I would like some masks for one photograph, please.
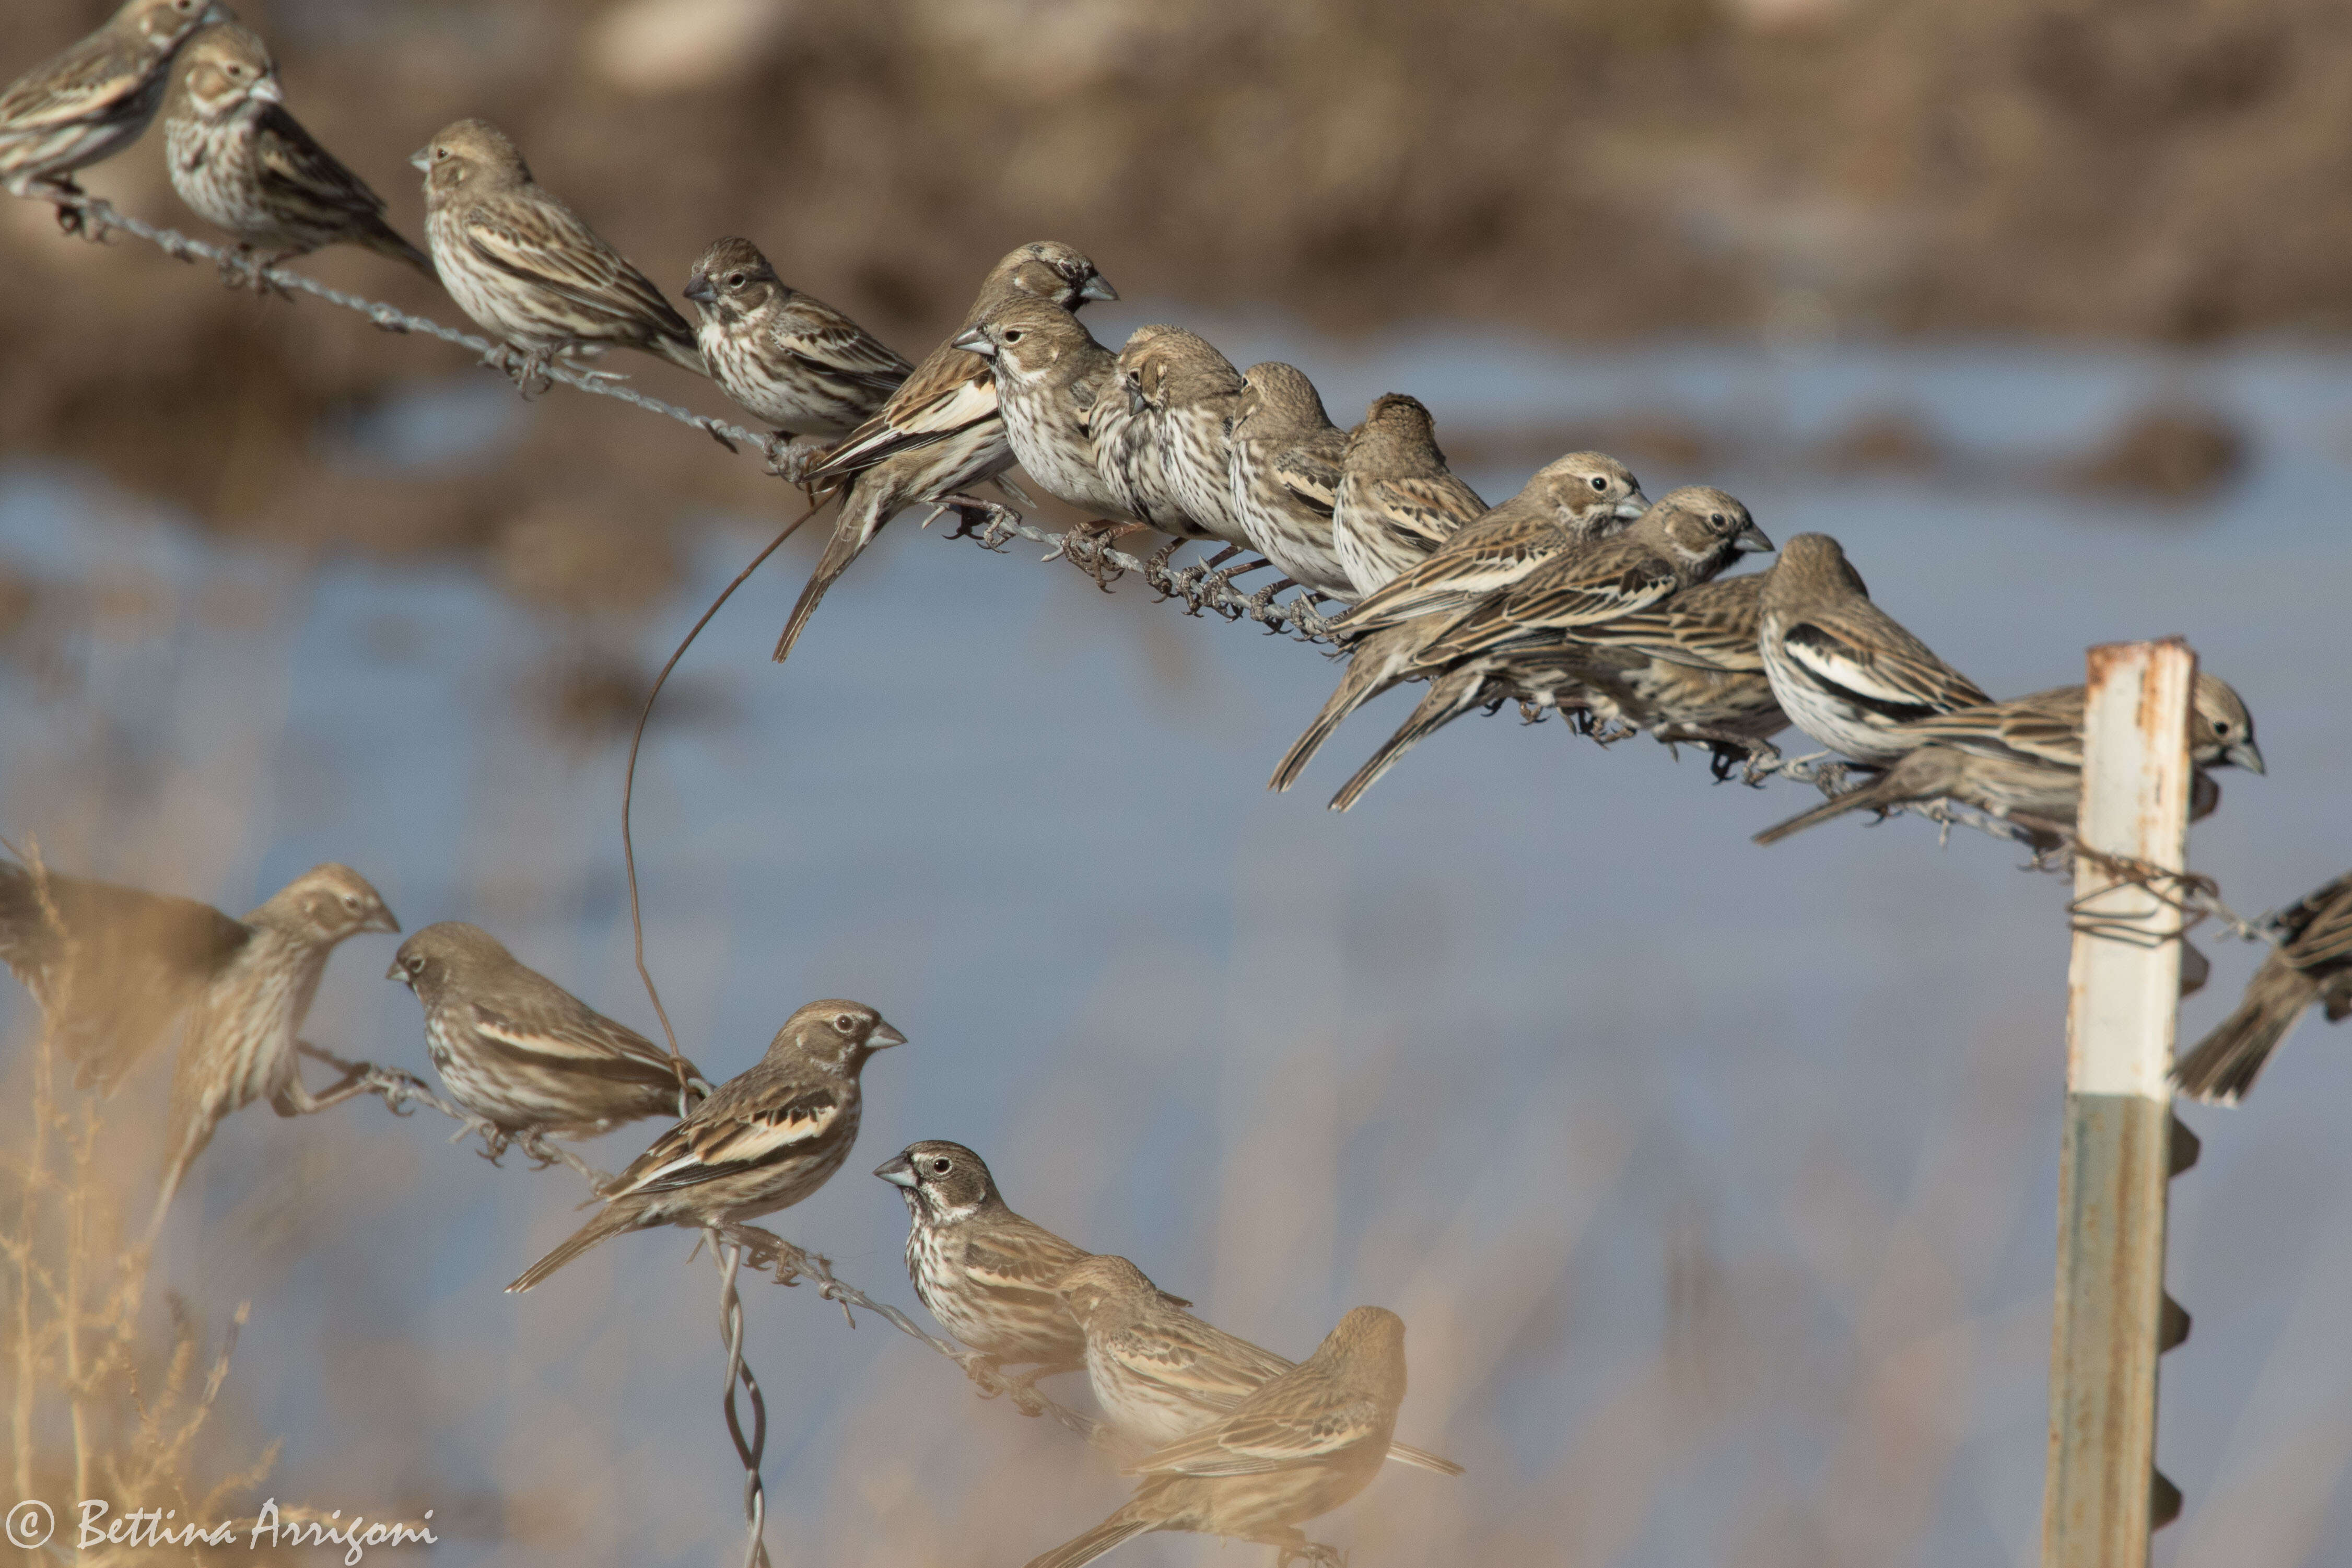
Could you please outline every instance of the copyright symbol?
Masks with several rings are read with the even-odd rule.
[[[38,1500],[27,1500],[17,1504],[7,1512],[5,1525],[7,1539],[15,1545],[28,1550],[40,1547],[48,1541],[54,1530],[54,1514],[49,1505]]]

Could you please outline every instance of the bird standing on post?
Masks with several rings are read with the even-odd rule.
[[[1352,1500],[1380,1472],[1406,1389],[1402,1321],[1383,1308],[1352,1308],[1307,1361],[1262,1384],[1215,1422],[1126,1468],[1144,1477],[1129,1501],[1092,1531],[1032,1561],[1027,1568],[1078,1568],[1137,1535],[1157,1531],[1180,1531],[1242,1540],[1336,1568],[1341,1557],[1333,1548],[1308,1541],[1297,1527]]]
[[[1348,434],[1342,453],[1340,482],[1335,494],[1332,523],[1335,548],[1359,603],[1430,555],[1455,531],[1489,510],[1473,489],[1452,473],[1435,442],[1433,418],[1419,400],[1399,394],[1384,394],[1371,404],[1362,422]]]
[[[679,1114],[682,1088],[690,1100],[710,1091],[693,1064],[678,1060],[635,1031],[603,1016],[520,961],[488,931],[466,922],[445,921],[422,929],[404,942],[386,976],[412,989],[423,1007],[428,1054],[444,1086],[459,1107],[492,1124],[502,1136],[591,1137],[642,1117]]]
[[[410,160],[425,175],[427,237],[438,277],[456,303],[490,335],[522,352],[519,365],[501,351],[495,353],[527,394],[554,359],[570,354],[593,355],[608,347],[626,347],[660,357],[698,374],[709,374],[691,330],[656,286],[556,196],[536,182],[515,143],[499,128],[478,118],[447,125]]]
[[[798,1203],[817,1190],[841,1166],[854,1144],[862,1114],[861,1073],[874,1051],[905,1043],[905,1037],[863,1003],[826,998],[798,1008],[773,1037],[761,1061],[721,1086],[598,1193],[605,1209],[509,1284],[509,1292],[526,1291],[604,1238],[664,1224],[702,1228],[750,1220]]]
[[[64,51],[19,77],[0,94],[0,186],[12,195],[57,201],[58,225],[70,235],[84,227],[80,213],[68,203],[82,194],[72,174],[114,154],[138,140],[161,106],[175,53],[200,26],[229,18],[207,0],[127,0],[107,23]]]
[[[834,533],[796,603],[772,657],[777,663],[785,660],[823,597],[892,516],[908,506],[927,502],[993,518],[1005,510],[962,492],[1003,474],[1014,462],[998,405],[995,383],[987,359],[954,347],[952,337],[926,358],[877,412],[801,475],[803,482],[842,489]],[[1118,293],[1081,252],[1057,242],[1033,242],[1011,251],[991,270],[960,331],[971,328],[1015,296],[1048,300],[1073,312],[1088,300],[1116,300]]]
[[[317,142],[287,109],[275,59],[261,37],[239,25],[207,27],[182,50],[165,107],[167,163],[173,188],[191,210],[236,238],[241,262],[223,261],[223,276],[233,287],[249,279],[260,290],[263,270],[338,242],[361,246],[435,276],[431,259],[386,224],[384,201]]]
[[[730,237],[715,241],[695,263],[683,293],[700,317],[696,341],[714,380],[734,402],[785,436],[844,435],[875,414],[904,383],[913,367],[844,313],[782,282],[767,258],[749,240]]]
[[[2265,1062],[2312,1003],[2322,1002],[2330,1024],[2352,1015],[2352,872],[2321,886],[2273,919],[2280,944],[2266,956],[2247,987],[2241,1005],[2174,1067],[2172,1078],[2181,1092],[2200,1100],[2234,1105],[2248,1092]]]

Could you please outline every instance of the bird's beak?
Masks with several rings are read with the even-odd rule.
[[[410,983],[410,977],[404,964],[396,958],[387,970],[385,979],[406,984]]]
[[[363,931],[374,931],[398,935],[402,929],[396,919],[387,908],[380,907],[376,912],[369,916],[360,928]]]
[[[1751,521],[1741,529],[1733,541],[1734,552],[1772,552],[1776,547],[1765,533]]]
[[[218,4],[210,5],[202,20],[204,25],[221,25],[236,23],[236,19],[235,13],[226,6]]]
[[[1617,503],[1614,509],[1614,516],[1628,521],[1638,521],[1650,508],[1651,502],[1638,489]]]
[[[1093,275],[1078,293],[1081,300],[1117,301],[1119,297],[1116,289],[1098,274]]]
[[[431,161],[431,148],[427,146],[412,154],[408,161],[412,166],[421,171],[429,171]]]
[[[2266,774],[2266,769],[2262,754],[2253,741],[2250,738],[2227,748],[2223,754],[2224,760],[2258,774]]]
[[[911,1190],[918,1184],[912,1163],[902,1153],[877,1166],[873,1173],[877,1177],[896,1186]]]
[[[992,359],[996,352],[995,346],[988,338],[982,329],[975,327],[961,333],[952,341],[950,346]]]
[[[707,275],[698,272],[691,277],[683,291],[685,299],[698,304],[709,304],[715,301],[716,290]]]
[[[275,76],[265,76],[257,81],[247,95],[251,100],[275,104],[284,104],[284,95],[282,87]]]
[[[879,1049],[907,1044],[907,1037],[887,1023],[878,1021],[869,1036],[867,1045],[870,1049]]]

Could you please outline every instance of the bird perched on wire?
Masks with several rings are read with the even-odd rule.
[[[1556,553],[1515,584],[1489,595],[1423,648],[1413,668],[1429,675],[1431,689],[1404,722],[1333,798],[1329,808],[1345,812],[1418,742],[1475,707],[1503,701],[1518,689],[1514,663],[1548,657],[1585,630],[1649,607],[1716,575],[1741,553],[1770,551],[1772,544],[1738,499],[1711,487],[1685,487],[1668,494],[1622,533]]]
[[[1989,705],[1993,700],[1874,604],[1835,539],[1810,532],[1792,538],[1763,584],[1759,647],[1776,699],[1791,721],[1815,741],[1865,763],[1890,763],[1924,741],[1903,727],[1940,713]]]
[[[1011,450],[1024,472],[1059,500],[1108,521],[1140,521],[1097,463],[1092,421],[1099,407],[1124,398],[1116,375],[1117,356],[1100,344],[1071,311],[1050,300],[1015,296],[952,340],[951,346],[988,360],[996,387],[998,405]]]
[[[1191,1303],[1162,1291],[1124,1257],[1084,1255],[1062,1275],[1055,1288],[1083,1331],[1084,1357],[1092,1390],[1112,1427],[1129,1442],[1155,1449],[1196,1432],[1227,1413],[1265,1383],[1291,1370],[1297,1363],[1207,1323],[1186,1310]],[[1459,1475],[1463,1467],[1420,1448],[1395,1443],[1389,1458],[1441,1474]]]
[[[623,346],[657,356],[698,374],[709,374],[690,328],[653,283],[560,199],[536,182],[515,143],[498,126],[468,118],[446,126],[410,162],[424,173],[428,244],[439,279],[456,303],[488,333],[521,353],[520,363],[507,363],[519,386],[528,393],[554,359]]]
[[[767,258],[750,240],[730,237],[716,240],[694,264],[683,293],[698,311],[698,345],[713,378],[734,402],[785,436],[844,435],[875,414],[907,379],[913,366],[846,315],[781,281]]]
[[[520,961],[488,931],[467,922],[443,921],[422,929],[404,942],[386,976],[410,987],[423,1006],[428,1055],[443,1084],[459,1107],[493,1125],[502,1139],[535,1135],[588,1138],[642,1117],[680,1114],[682,1090],[690,1103],[710,1090],[691,1062],[677,1060],[635,1031],[604,1016]]]
[[[828,998],[803,1005],[784,1023],[758,1063],[719,1087],[598,1193],[604,1210],[510,1283],[509,1292],[523,1292],[608,1237],[665,1224],[703,1228],[747,1221],[798,1203],[814,1192],[844,1163],[861,1122],[861,1072],[874,1051],[905,1043],[905,1037],[868,1005]]]
[[[1316,388],[1301,370],[1280,362],[1265,362],[1248,369],[1232,415],[1230,481],[1237,520],[1251,546],[1292,581],[1321,595],[1352,599],[1356,592],[1339,555],[1332,523],[1346,442],[1345,434],[1331,425]],[[1260,590],[1258,597],[1268,600],[1284,584]]]
[[[328,961],[340,942],[362,932],[398,932],[399,924],[373,886],[349,867],[328,862],[305,872],[242,919],[246,938],[212,970],[196,997],[177,1058],[171,1094],[164,1173],[148,1238],[152,1241],[185,1174],[227,1115],[264,1098],[281,1117],[320,1111],[365,1089],[354,1075],[316,1095],[303,1085],[299,1068],[299,1035]]]
[[[1010,1209],[982,1158],[961,1143],[921,1140],[877,1168],[875,1175],[899,1188],[911,1220],[905,1257],[910,1279],[926,1307],[959,1342],[984,1357],[990,1372],[1009,1364],[1034,1369],[1013,1381],[1016,1394],[1039,1379],[1085,1366],[1085,1335],[1055,1285],[1087,1252]]]
[[[1288,790],[1329,736],[1356,709],[1403,680],[1414,678],[1419,653],[1487,595],[1508,587],[1561,550],[1618,532],[1650,506],[1631,469],[1605,454],[1576,451],[1539,469],[1516,495],[1454,531],[1426,559],[1409,568],[1338,618],[1333,630],[1349,654],[1348,672],[1311,724],[1285,755],[1270,781],[1270,788]]]
[[[167,166],[174,189],[190,209],[238,240],[238,261],[223,261],[223,276],[234,287],[248,280],[261,289],[263,270],[338,242],[357,245],[435,275],[431,260],[385,222],[383,200],[318,142],[287,109],[275,59],[264,40],[247,28],[232,24],[205,28],[181,52],[165,105]]]
[[[2248,1092],[2265,1062],[2313,1002],[2321,1002],[2331,1025],[2352,1014],[2352,872],[2325,883],[2269,922],[2278,942],[2248,984],[2241,1005],[2174,1067],[2171,1077],[2181,1093],[2212,1103],[2235,1104]]]
[[[832,537],[800,595],[772,655],[777,662],[785,660],[823,597],[892,516],[909,506],[925,502],[996,519],[1005,509],[964,492],[1004,473],[1013,463],[988,360],[955,347],[952,335],[921,363],[881,408],[802,474],[802,482],[840,492],[840,509]],[[1089,300],[1115,300],[1118,295],[1085,255],[1059,242],[1032,242],[1005,255],[988,274],[959,332],[972,327],[1015,296],[1046,300],[1074,312]]]
[[[1249,542],[1234,510],[1230,477],[1230,444],[1226,429],[1244,385],[1241,374],[1213,344],[1181,327],[1154,324],[1136,329],[1118,355],[1114,373],[1125,397],[1108,397],[1092,422],[1097,465],[1127,511],[1171,537],[1166,554],[1186,540],[1215,540],[1235,548]]]
[[[2085,689],[2078,684],[1917,720],[1887,731],[1887,744],[1911,743],[1880,776],[1754,836],[1757,843],[1769,845],[1847,812],[1870,809],[1883,815],[1898,805],[1945,798],[2018,824],[2053,846],[2075,824],[2081,786]],[[2203,774],[2210,768],[2237,764],[2258,773],[2265,771],[2250,712],[2237,692],[2219,678],[2200,672],[2193,692],[2189,748],[2200,786],[2191,816],[2207,816],[2219,795]]]
[[[1144,1478],[1129,1501],[1092,1531],[1032,1561],[1027,1568],[1077,1568],[1138,1535],[1161,1530],[1209,1534],[1276,1547],[1285,1562],[1296,1556],[1337,1568],[1341,1554],[1306,1538],[1297,1527],[1345,1503],[1362,1490],[1381,1469],[1406,1389],[1402,1321],[1382,1308],[1352,1308],[1307,1360],[1257,1386],[1219,1420],[1126,1468]]]
[[[1364,418],[1345,438],[1332,520],[1335,548],[1359,603],[1431,554],[1454,532],[1489,510],[1475,490],[1451,472],[1435,441],[1433,418],[1425,406],[1411,396],[1391,393],[1374,399]]]
[[[145,131],[163,101],[173,61],[179,48],[201,26],[230,19],[226,12],[207,0],[127,0],[102,26],[14,80],[0,95],[0,187],[16,195],[56,201],[59,224],[68,234],[81,231],[82,215],[69,203],[82,194],[72,174],[124,149]]]
[[[1759,763],[1778,754],[1769,740],[1790,723],[1773,696],[1758,646],[1762,573],[1700,583],[1648,609],[1585,627],[1552,655],[1538,649],[1512,661],[1507,674],[1520,686],[1521,702],[1533,710],[1563,704],[1580,710],[1606,743],[1608,731],[1648,732],[1664,744],[1698,742],[1711,748],[1717,779],[1727,779],[1736,763]]]

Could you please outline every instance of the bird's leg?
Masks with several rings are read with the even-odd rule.
[[[56,216],[61,232],[68,236],[83,236],[96,240],[104,237],[102,226],[94,233],[87,221],[84,208],[79,204],[86,193],[68,174],[40,182],[43,188],[35,194],[41,195],[56,203]]]
[[[1267,612],[1276,595],[1285,589],[1298,585],[1294,579],[1285,576],[1250,595],[1243,608],[1235,612],[1233,618],[1247,617],[1262,621],[1268,619]],[[1244,572],[1255,568],[1244,568]]]
[[[807,469],[829,447],[822,437],[798,437],[782,430],[774,433],[763,446],[767,473],[793,484],[801,484]]]
[[[926,521],[923,527],[947,510],[956,513],[959,526],[947,536],[951,539],[972,538],[985,549],[1001,552],[1013,535],[1014,526],[1021,521],[1020,514],[1000,504],[961,494],[935,498],[935,511]],[[974,523],[982,521],[988,526],[976,530]]]
[[[1084,1369],[1085,1362],[1079,1360],[1043,1363],[1017,1375],[1004,1377],[1003,1381],[1016,1408],[1025,1415],[1034,1416],[1043,1415],[1045,1407],[1042,1398],[1035,1393],[1034,1384],[1044,1377]]]
[[[274,296],[289,304],[294,303],[294,293],[289,288],[269,277],[269,272],[303,254],[300,250],[282,252],[266,258],[256,258],[252,267],[251,280],[257,295],[266,299]]]
[[[241,289],[251,284],[258,292],[257,268],[251,246],[241,244],[222,253],[216,265],[222,286],[232,290]]]
[[[297,1070],[271,1098],[272,1109],[281,1117],[314,1114],[362,1094],[378,1092],[377,1078],[381,1071],[371,1064],[341,1062],[344,1077],[323,1091],[314,1095],[302,1082]]]
[[[1141,525],[1098,519],[1074,525],[1063,532],[1045,559],[1067,558],[1081,570],[1087,572],[1102,592],[1108,593],[1110,584],[1126,573],[1111,560],[1111,550],[1116,542],[1128,532],[1138,530]]]

